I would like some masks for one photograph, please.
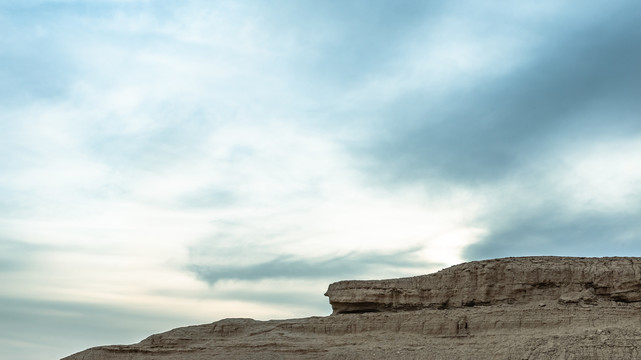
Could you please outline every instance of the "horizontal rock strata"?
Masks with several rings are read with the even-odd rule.
[[[180,328],[151,336],[137,344],[96,347],[70,356],[62,360],[122,360],[275,359],[339,359],[344,360],[379,359],[421,360],[440,359],[524,359],[535,360],[568,359],[641,359],[641,303],[639,293],[641,258],[598,258],[526,257],[473,262],[454,266],[430,275],[400,279],[376,281],[344,281],[330,285],[327,293],[334,309],[333,316],[283,320],[259,321],[248,319],[226,319],[209,324]]]
[[[621,304],[611,303],[594,306],[584,306],[574,303],[551,302],[546,304],[518,305],[504,305],[450,309],[446,310],[426,309],[412,311],[356,313],[288,320],[257,321],[249,319],[228,319],[209,324],[180,328],[152,336],[135,345],[98,347],[75,354],[62,360],[130,360],[265,359],[333,359],[337,360],[406,359],[505,359],[509,360],[578,359],[587,360],[620,359],[635,359],[641,357],[641,303]]]
[[[339,313],[420,309],[425,308],[454,308],[479,305],[509,304],[555,300],[566,302],[589,303],[604,300],[623,302],[641,302],[641,258],[621,257],[599,258],[549,257],[522,257],[471,262],[454,266],[429,275],[387,280],[353,281],[342,281],[331,284],[326,292],[335,314]]]

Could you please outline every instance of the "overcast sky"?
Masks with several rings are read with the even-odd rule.
[[[32,360],[59,358],[95,345],[137,342],[148,335],[181,326],[215,321],[226,317],[283,318],[330,314],[331,308],[323,294],[329,283],[343,279],[385,278],[423,274],[464,261],[523,255],[641,256],[641,5],[636,1],[326,1],[0,0],[0,358]]]

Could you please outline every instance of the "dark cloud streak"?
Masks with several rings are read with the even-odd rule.
[[[419,256],[415,254],[417,250],[413,249],[387,254],[379,253],[355,253],[343,256],[321,259],[296,259],[290,256],[282,256],[269,261],[249,265],[231,266],[223,266],[192,264],[187,268],[200,279],[212,284],[222,280],[248,280],[252,281],[266,279],[329,279],[333,278],[339,280],[353,278],[359,275],[374,273],[377,268],[387,267],[396,268],[424,268],[430,265],[421,260]]]
[[[641,31],[637,25],[641,19],[636,11],[619,12],[616,26],[611,18],[583,25],[576,31],[555,33],[542,28],[538,30],[547,40],[538,55],[517,71],[502,77],[486,79],[463,91],[458,92],[435,107],[431,101],[411,93],[402,96],[399,106],[407,107],[404,97],[413,98],[412,113],[402,128],[392,119],[386,122],[395,128],[387,128],[383,137],[357,152],[361,156],[370,157],[371,170],[393,182],[430,180],[437,178],[468,185],[500,180],[551,151],[551,147],[566,145],[568,141],[587,140],[608,133],[614,136],[623,136],[641,131],[641,124],[636,116],[629,115],[641,112],[641,107],[637,100],[641,95],[641,47],[631,45],[641,43]],[[586,111],[600,111],[599,107],[610,116],[585,116]],[[405,110],[396,107],[388,113],[403,114]],[[419,111],[421,100],[426,105]]]
[[[564,212],[551,206],[538,208],[534,211],[519,213],[508,216],[509,221],[503,223],[495,224],[493,231],[486,239],[467,248],[464,255],[465,259],[474,260],[510,256],[548,255],[552,250],[557,255],[580,256],[641,256],[641,223],[638,218],[641,213],[641,207],[622,213],[602,213],[595,211],[591,213],[582,212],[574,213]]]

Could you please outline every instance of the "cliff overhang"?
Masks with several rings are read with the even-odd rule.
[[[342,281],[331,284],[325,294],[329,299],[334,314],[429,309],[443,309],[504,304],[518,304],[553,301],[594,305],[601,301],[611,301],[628,303],[641,301],[641,258],[627,257],[584,258],[580,257],[518,257],[469,262],[447,268],[432,274],[405,278],[382,280],[355,280]]]

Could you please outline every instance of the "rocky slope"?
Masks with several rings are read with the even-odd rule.
[[[181,328],[152,336],[135,345],[96,347],[68,357],[63,360],[214,359],[624,359],[641,358],[641,258],[586,258],[528,257],[499,259],[461,264],[429,275],[400,279],[373,281],[343,281],[331,285],[326,293],[334,310],[333,316],[261,322],[248,319],[228,319],[209,324]]]

